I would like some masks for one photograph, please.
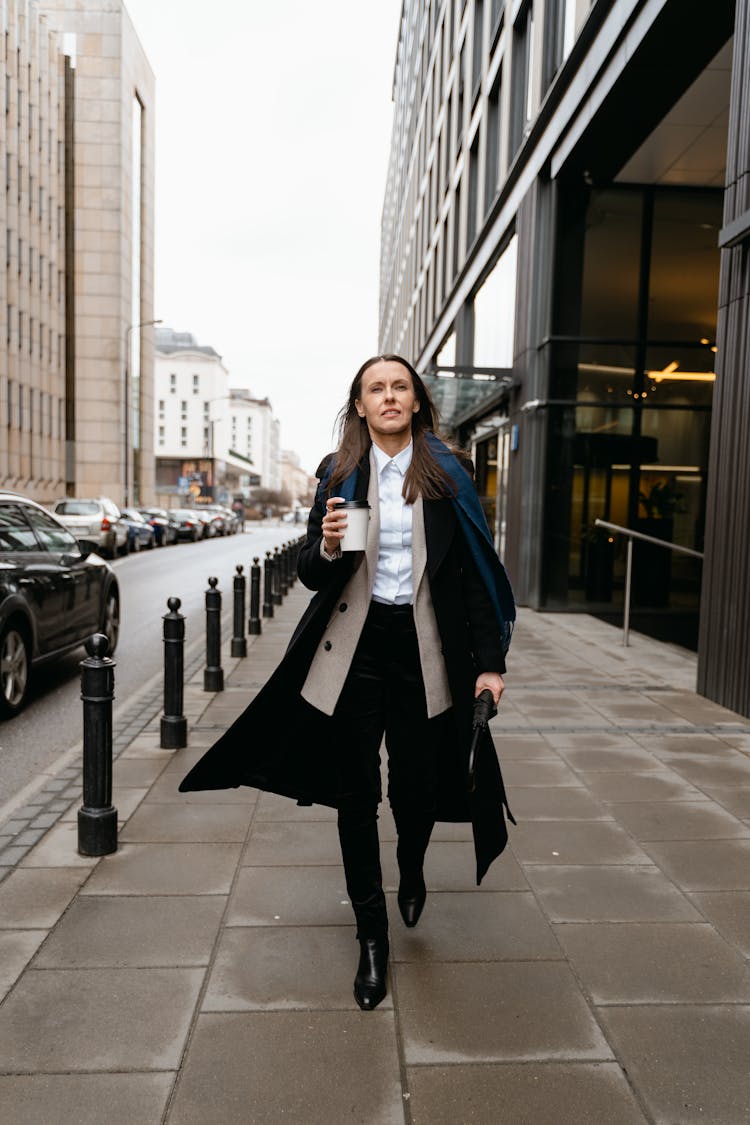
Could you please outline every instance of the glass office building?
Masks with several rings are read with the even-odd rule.
[[[403,6],[394,77],[394,127],[383,215],[380,317],[380,349],[404,353],[427,375],[440,403],[442,425],[472,450],[485,509],[521,602],[537,608],[622,613],[625,559],[624,539],[596,528],[597,517],[701,552],[718,546],[713,514],[723,494],[715,470],[718,391],[722,415],[747,420],[744,397],[729,390],[745,384],[747,343],[736,301],[743,298],[746,211],[748,0],[723,0],[710,6],[685,0],[494,0],[406,0]],[[633,600],[640,626],[687,643],[697,643],[704,563],[645,543],[635,551]]]

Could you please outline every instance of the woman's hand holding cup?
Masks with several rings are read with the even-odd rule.
[[[347,525],[347,516],[345,510],[335,510],[335,504],[343,502],[344,497],[329,497],[326,502],[326,513],[322,521],[322,529],[324,541],[324,548],[327,554],[332,555],[339,547]]]

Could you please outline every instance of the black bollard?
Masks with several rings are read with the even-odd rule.
[[[260,578],[261,574],[258,557],[254,557],[252,566],[250,572],[250,614],[248,624],[248,631],[249,635],[260,635],[262,631],[260,613]]]
[[[181,749],[187,746],[187,720],[183,713],[184,693],[184,653],[185,619],[179,612],[181,601],[178,597],[170,597],[167,602],[169,613],[163,616],[164,664],[164,713],[161,719],[160,730],[160,747],[166,749]]]
[[[233,635],[231,643],[231,657],[247,657],[247,644],[244,633],[246,590],[246,582],[241,565],[237,565],[233,588],[234,597],[233,612]]]
[[[223,671],[221,667],[221,594],[217,588],[218,580],[215,576],[208,579],[210,589],[205,594],[206,618],[206,668],[204,672],[204,691],[217,692],[224,690],[223,677]]]
[[[280,551],[278,545],[274,550],[274,554],[272,559],[273,565],[272,574],[273,578],[272,583],[272,600],[274,605],[281,605],[282,601],[281,568]]]
[[[105,634],[97,633],[86,641],[87,658],[81,662],[81,698],[83,702],[83,804],[78,813],[78,853],[87,856],[101,856],[117,852],[117,811],[112,805],[112,702],[114,698],[114,675],[115,661],[107,656],[109,643]]]
[[[273,591],[273,561],[271,551],[266,551],[266,556],[264,562],[264,581],[263,618],[273,618],[274,614]]]
[[[288,556],[287,552],[288,544],[285,543],[281,548],[279,557],[280,561],[280,589],[283,598],[288,594],[289,590],[288,561]]]

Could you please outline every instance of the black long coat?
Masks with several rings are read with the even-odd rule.
[[[305,585],[317,591],[299,622],[282,661],[255,699],[182,781],[180,791],[221,789],[246,785],[284,795],[304,803],[318,803],[336,807],[334,764],[326,749],[332,745],[335,721],[305,702],[300,694],[316,649],[358,556],[347,553],[334,564],[320,558],[321,524],[326,507],[319,488],[298,562],[298,574]],[[467,548],[450,500],[427,500],[423,502],[427,558],[427,573],[454,707],[429,721],[436,741],[438,768],[437,820],[473,822],[478,883],[508,842],[504,812],[509,811],[497,757],[489,733],[482,740],[476,758],[476,789],[469,795],[467,788],[467,764],[472,731],[474,687],[478,672],[506,670],[491,601]],[[355,498],[365,499],[369,485],[369,465],[358,476]]]

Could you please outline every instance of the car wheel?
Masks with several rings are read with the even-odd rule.
[[[155,545],[155,535],[152,534],[148,539],[146,545],[149,550],[153,549]]]
[[[116,649],[119,637],[120,621],[120,615],[119,600],[114,591],[110,591],[107,596],[102,619],[101,631],[107,638],[109,642],[108,656],[113,655]]]
[[[0,636],[0,713],[9,717],[16,715],[24,706],[28,698],[30,674],[30,659],[27,639],[18,627],[11,624],[5,628]]]

